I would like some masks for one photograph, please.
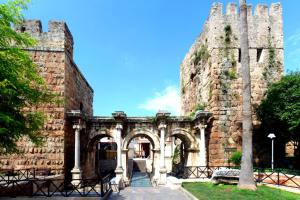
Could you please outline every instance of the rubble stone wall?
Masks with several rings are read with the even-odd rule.
[[[213,118],[209,127],[210,131],[207,142],[208,148],[208,160],[210,165],[220,165],[227,164],[227,160],[229,156],[228,149],[241,149],[242,113],[242,79],[240,57],[240,48],[239,17],[236,4],[231,3],[227,5],[225,14],[223,14],[223,8],[221,3],[215,3],[212,7],[208,18],[201,33],[186,55],[181,64],[180,73],[181,115],[190,115],[199,105],[203,105],[206,110],[213,113]],[[250,61],[253,119],[254,128],[258,128],[260,123],[255,115],[254,110],[260,103],[263,98],[269,84],[280,79],[283,73],[283,36],[282,9],[280,4],[276,3],[271,5],[269,9],[266,5],[257,5],[253,15],[251,6],[248,6],[248,18]]]

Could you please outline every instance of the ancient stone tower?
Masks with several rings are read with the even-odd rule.
[[[33,60],[38,66],[41,74],[44,78],[50,90],[57,94],[62,100],[60,104],[39,105],[36,109],[46,114],[47,122],[42,131],[44,138],[44,144],[38,148],[34,146],[25,138],[20,140],[18,145],[23,154],[17,155],[1,156],[0,161],[0,168],[5,169],[43,168],[47,168],[51,169],[53,173],[58,173],[69,172],[73,166],[74,162],[74,131],[72,128],[71,123],[66,120],[66,112],[72,110],[83,110],[87,115],[92,116],[93,112],[92,108],[93,96],[93,91],[73,60],[73,38],[66,24],[60,21],[49,21],[48,26],[48,32],[43,32],[40,20],[26,20],[23,25],[18,31],[27,33],[33,38],[37,40],[37,45],[26,50],[31,54]]]
[[[182,62],[180,72],[181,81],[180,85],[181,103],[181,111],[183,115],[189,115],[199,108],[204,106],[206,110],[212,112],[213,116],[207,142],[208,148],[208,160],[210,165],[222,165],[226,163],[230,152],[241,149],[242,113],[242,86],[240,56],[239,14],[237,11],[237,5],[232,3],[227,5],[225,14],[223,14],[222,4],[216,2],[212,7],[208,18],[200,35],[192,46]],[[269,9],[266,5],[257,5],[253,15],[251,5],[248,6],[248,14],[250,62],[252,96],[253,122],[254,128],[258,128],[260,123],[258,121],[254,111],[264,97],[268,85],[273,82],[279,80],[283,73],[283,36],[282,9],[280,3],[276,3],[271,5]]]

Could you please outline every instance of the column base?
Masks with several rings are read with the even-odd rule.
[[[80,169],[78,168],[73,168],[71,171],[72,175],[72,179],[71,183],[76,186],[80,186],[80,184],[82,177],[82,173]]]
[[[116,176],[120,175],[119,176],[121,175],[122,176],[124,171],[122,167],[117,167],[115,170]]]
[[[117,184],[119,189],[121,189],[125,187],[125,185],[123,179],[123,173],[124,171],[122,167],[118,167],[115,169],[116,177],[116,184]]]
[[[160,178],[158,184],[161,185],[166,185],[167,179],[167,169],[166,168],[162,168],[159,170],[160,174]]]

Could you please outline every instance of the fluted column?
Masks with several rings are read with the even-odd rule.
[[[75,155],[74,163],[74,167],[71,172],[72,174],[72,182],[74,185],[78,185],[80,182],[81,177],[80,160],[80,131],[82,128],[82,126],[80,125],[73,125],[73,129],[75,129],[75,147],[74,151]]]

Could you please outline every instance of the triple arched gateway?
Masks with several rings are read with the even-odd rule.
[[[116,174],[117,180],[121,180],[125,184],[130,178],[132,167],[129,157],[130,152],[130,143],[136,138],[143,138],[149,141],[149,150],[143,156],[148,158],[147,169],[151,176],[151,180],[159,184],[166,184],[166,174],[172,170],[172,157],[175,149],[169,150],[169,141],[180,140],[184,150],[184,160],[182,164],[185,166],[207,166],[206,142],[205,129],[212,113],[202,111],[198,112],[194,118],[180,117],[170,116],[170,113],[162,111],[158,112],[155,117],[127,117],[123,111],[114,112],[111,117],[98,117],[88,118],[80,111],[70,111],[68,115],[75,133],[74,146],[74,168],[71,170],[73,182],[82,177],[87,178],[93,177],[99,175],[99,168],[104,166],[106,170],[113,169]],[[110,161],[99,160],[99,154],[101,153],[98,142],[104,138],[108,138],[108,140],[113,142],[105,146],[110,152]]]

